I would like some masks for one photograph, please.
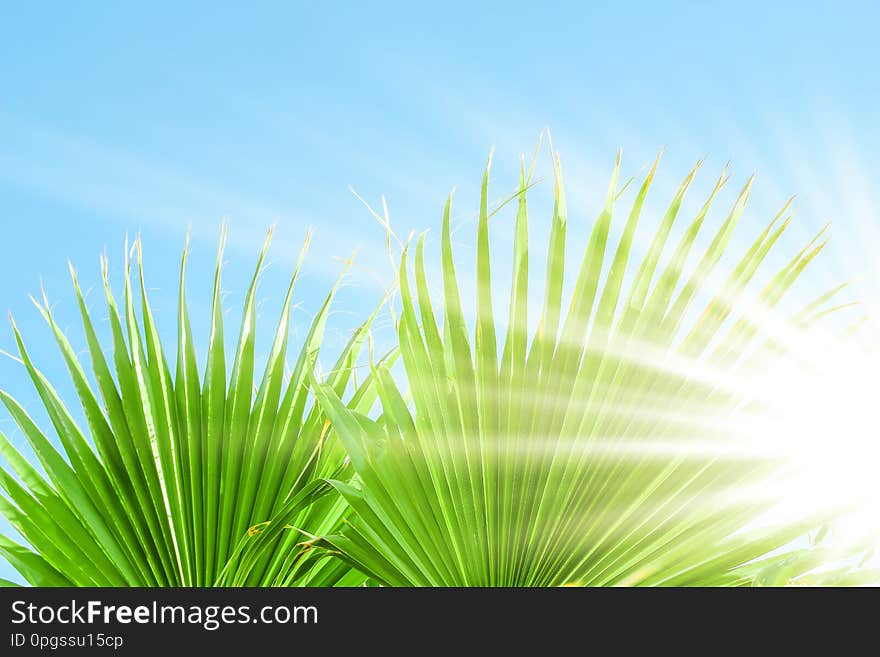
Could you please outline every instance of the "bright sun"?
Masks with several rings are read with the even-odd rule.
[[[844,554],[860,547],[869,550],[880,546],[880,400],[877,395],[880,372],[880,357],[847,340],[832,340],[811,341],[803,345],[802,356],[809,354],[808,359],[797,365],[791,364],[770,376],[763,382],[765,398],[770,401],[770,410],[758,423],[762,426],[755,436],[771,453],[782,458],[787,466],[778,491],[780,499],[779,516],[802,517],[816,513],[828,513],[831,518],[829,545]]]

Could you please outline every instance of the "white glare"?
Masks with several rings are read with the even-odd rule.
[[[780,492],[783,498],[778,513],[787,517],[827,512],[833,517],[830,526],[835,546],[842,549],[855,545],[880,545],[880,444],[878,382],[880,357],[839,338],[808,345],[809,364],[787,366],[766,379],[764,393],[772,408],[759,422],[764,425],[754,437],[780,450],[789,468]]]

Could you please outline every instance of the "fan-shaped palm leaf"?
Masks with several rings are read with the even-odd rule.
[[[256,283],[269,242],[268,238],[248,291],[231,371],[227,371],[221,293],[224,230],[217,261],[205,375],[200,379],[185,292],[186,250],[181,267],[177,350],[175,372],[161,343],[147,297],[140,243],[136,243],[138,283],[132,286],[131,261],[127,262],[123,303],[119,307],[111,290],[106,259],[102,266],[113,348],[106,351],[100,343],[83,295],[71,268],[97,392],[93,388],[70,342],[57,324],[46,299],[36,303],[56,337],[88,423],[88,433],[79,427],[48,379],[37,368],[13,322],[20,357],[44,405],[62,447],[59,451],[16,400],[2,392],[1,398],[45,470],[42,474],[0,434],[0,449],[10,469],[0,471],[0,509],[31,547],[0,537],[0,552],[33,585],[254,585],[355,583],[364,579],[344,564],[309,559],[298,528],[315,532],[333,531],[346,504],[329,495],[325,477],[347,478],[341,446],[328,438],[329,424],[320,407],[310,401],[308,377],[322,339],[335,285],[312,323],[288,379],[284,373],[296,272],[287,292],[265,372],[255,381]],[[369,320],[354,333],[331,372],[329,385],[341,396],[352,381],[352,369],[369,327]],[[375,389],[367,380],[349,398],[351,410],[366,410],[374,403]],[[298,273],[308,241],[295,268]]]
[[[627,288],[624,282],[640,215],[656,169],[656,161],[637,193],[615,249],[608,242],[618,196],[619,156],[603,208],[592,228],[566,313],[562,311],[567,215],[559,162],[554,156],[555,201],[546,260],[543,306],[535,332],[529,331],[529,272],[527,191],[532,173],[521,175],[506,326],[499,322],[492,307],[487,166],[483,179],[477,236],[475,332],[471,340],[461,299],[451,243],[450,198],[444,211],[442,232],[443,312],[437,319],[424,264],[424,239],[417,240],[412,288],[406,250],[401,258],[399,344],[411,395],[408,403],[385,365],[375,368],[384,415],[375,421],[344,405],[327,382],[316,382],[315,390],[350,456],[359,482],[332,482],[354,510],[348,526],[322,543],[386,585],[420,586],[525,586],[639,584],[744,584],[750,577],[737,568],[791,541],[810,527],[810,520],[751,533],[742,533],[770,504],[756,494],[775,466],[758,454],[725,452],[736,445],[728,415],[743,407],[746,394],[736,383],[779,351],[779,342],[764,335],[759,316],[772,310],[825,243],[810,243],[769,280],[752,312],[737,315],[759,266],[789,224],[784,208],[741,257],[695,321],[687,319],[718,269],[753,185],[750,178],[688,275],[686,262],[715,197],[728,178],[723,174],[661,268],[661,257],[697,168],[688,174],[669,205]]]

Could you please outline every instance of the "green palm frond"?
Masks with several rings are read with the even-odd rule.
[[[750,580],[740,568],[801,536],[815,524],[812,518],[758,531],[750,526],[773,502],[758,495],[777,465],[759,454],[724,451],[738,445],[725,428],[737,425],[730,416],[748,407],[748,395],[736,381],[759,370],[785,349],[761,327],[760,313],[771,311],[825,244],[813,241],[770,278],[751,313],[740,314],[760,264],[788,226],[785,206],[734,265],[713,295],[706,281],[717,274],[753,185],[750,178],[692,268],[685,267],[713,201],[728,179],[724,172],[670,254],[669,237],[697,168],[690,172],[675,194],[641,260],[632,262],[634,236],[658,162],[650,169],[628,213],[616,248],[610,242],[612,218],[618,201],[619,155],[601,214],[596,218],[575,279],[565,278],[567,214],[559,161],[554,155],[555,197],[544,278],[543,304],[535,331],[530,330],[528,306],[530,277],[527,194],[531,175],[522,167],[514,232],[513,269],[506,323],[493,310],[487,168],[483,178],[477,234],[476,303],[473,337],[463,308],[451,243],[450,198],[444,210],[441,245],[444,312],[436,314],[424,265],[424,238],[416,242],[413,288],[406,249],[400,263],[399,345],[411,396],[408,400],[384,363],[373,367],[383,410],[377,421],[343,404],[328,382],[315,382],[315,389],[358,474],[357,480],[331,482],[353,509],[344,531],[328,535],[321,544],[386,585],[420,586],[699,585],[743,584]],[[564,283],[574,284],[568,309],[563,308]],[[628,267],[633,279],[624,286]]]
[[[147,297],[140,243],[128,251],[121,307],[111,291],[106,258],[102,267],[113,347],[106,350],[99,340],[75,273],[71,271],[97,390],[92,387],[83,365],[54,318],[45,296],[37,305],[54,334],[74,384],[89,430],[81,429],[49,380],[37,369],[14,322],[13,327],[21,359],[50,418],[61,449],[57,449],[20,404],[5,392],[0,397],[43,467],[42,474],[0,433],[0,450],[9,468],[0,470],[0,510],[29,544],[29,548],[0,536],[0,551],[31,585],[153,586],[268,585],[358,583],[364,578],[344,564],[310,559],[303,532],[333,532],[346,508],[323,480],[329,477],[348,479],[344,453],[337,441],[328,438],[329,422],[310,396],[308,377],[322,340],[335,286],[331,289],[304,339],[289,377],[285,372],[294,284],[309,242],[307,238],[288,290],[264,373],[255,372],[256,287],[271,232],[247,293],[234,359],[228,371],[221,297],[224,228],[216,265],[205,375],[200,377],[185,291],[186,248],[181,266],[176,364],[164,351]],[[353,368],[372,318],[355,331],[331,372],[328,385],[340,396],[351,386]],[[375,402],[375,388],[368,380],[355,387],[347,402],[351,410],[365,411]],[[132,252],[137,253],[136,282],[132,284]]]

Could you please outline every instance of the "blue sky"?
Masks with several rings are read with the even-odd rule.
[[[795,192],[799,216],[791,234],[797,246],[829,219],[833,221],[833,244],[812,275],[830,280],[860,276],[864,297],[876,296],[875,251],[880,212],[872,184],[880,166],[878,3],[717,2],[443,3],[431,10],[411,3],[142,3],[30,3],[4,4],[0,17],[0,306],[13,312],[40,365],[65,393],[64,372],[42,320],[27,299],[43,282],[75,344],[80,346],[66,260],[74,262],[87,288],[99,284],[98,256],[106,246],[119,274],[125,235],[143,234],[152,299],[167,336],[173,336],[177,262],[188,226],[194,235],[190,296],[195,316],[207,314],[213,253],[222,219],[231,229],[226,286],[232,323],[263,235],[276,222],[277,238],[261,293],[267,322],[274,322],[278,297],[308,226],[316,232],[299,296],[301,328],[338,272],[339,261],[360,246],[358,260],[365,269],[343,291],[333,329],[340,340],[379,300],[389,273],[382,231],[348,187],[378,206],[385,195],[397,234],[437,228],[445,195],[457,186],[455,213],[463,255],[471,248],[477,186],[487,153],[494,145],[493,199],[513,190],[519,153],[529,152],[542,129],[550,127],[565,168],[575,237],[597,213],[617,148],[624,149],[623,176],[642,174],[659,149],[666,146],[656,197],[662,203],[697,159],[706,158],[692,208],[728,160],[734,176],[723,205],[753,171],[759,176],[743,232],[746,238]],[[0,384],[38,414],[23,370],[6,358],[0,360]],[[545,155],[543,183],[534,191],[539,204],[549,196]],[[0,349],[13,350],[11,330],[0,328]],[[0,429],[21,443],[6,415],[0,413]],[[501,220],[496,228],[500,244],[508,238]],[[540,238],[540,213],[532,221]],[[2,563],[0,577],[14,577]]]

